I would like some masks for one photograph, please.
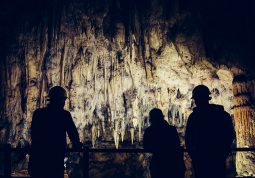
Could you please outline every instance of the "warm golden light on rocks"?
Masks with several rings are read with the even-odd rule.
[[[41,10],[34,16],[25,14],[13,25],[16,33],[12,38],[6,37],[6,52],[1,56],[0,77],[0,104],[1,108],[0,119],[0,143],[10,143],[13,147],[17,146],[21,139],[31,142],[30,129],[33,111],[37,108],[47,106],[47,94],[50,88],[57,85],[64,87],[68,92],[65,108],[70,111],[77,127],[82,141],[92,148],[140,148],[144,130],[149,125],[148,114],[152,108],[157,107],[163,111],[166,120],[171,124],[177,127],[182,144],[184,147],[184,135],[187,119],[195,105],[191,98],[191,92],[196,85],[203,84],[209,87],[212,94],[212,103],[223,105],[226,111],[230,113],[233,118],[236,131],[236,147],[250,147],[255,146],[255,129],[254,116],[255,82],[252,71],[242,63],[242,57],[237,63],[234,55],[216,44],[208,45],[207,41],[212,39],[204,36],[207,30],[196,21],[198,17],[190,10],[183,8],[179,2],[158,1],[154,0],[140,2],[116,1],[105,1],[101,3],[97,1],[88,3],[81,1],[65,3]],[[238,175],[255,175],[255,153],[237,153],[235,165]],[[186,177],[191,175],[191,164],[189,159],[185,156],[187,170]],[[219,47],[225,54],[208,55],[208,47],[214,53]],[[139,161],[145,167],[147,158],[140,156]],[[102,155],[94,159],[110,160]],[[93,168],[92,175],[102,176]],[[121,158],[118,154],[116,161]],[[127,155],[124,160],[129,160]]]

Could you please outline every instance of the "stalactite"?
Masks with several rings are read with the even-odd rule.
[[[105,6],[96,1],[79,2],[75,1],[70,2],[71,7],[66,7],[60,15],[58,11],[44,14],[45,21],[40,24],[37,31],[24,28],[24,32],[20,32],[17,42],[19,50],[14,52],[6,59],[8,71],[3,83],[8,83],[5,87],[5,113],[14,130],[10,137],[13,143],[17,142],[19,130],[28,135],[33,111],[38,107],[46,106],[46,96],[50,87],[57,85],[61,85],[67,89],[69,97],[66,103],[66,109],[70,111],[83,141],[91,141],[93,147],[112,147],[114,143],[116,148],[124,145],[118,143],[127,139],[135,146],[139,146],[139,142],[135,142],[135,137],[138,136],[137,140],[141,143],[144,129],[150,125],[148,116],[151,109],[157,107],[161,109],[169,123],[175,125],[182,136],[183,134],[187,118],[192,108],[189,104],[192,88],[202,81],[211,87],[215,87],[222,91],[222,96],[232,96],[231,85],[226,81],[231,81],[231,78],[217,79],[211,77],[219,68],[213,68],[190,60],[196,56],[207,60],[200,50],[199,34],[190,33],[188,37],[179,30],[179,26],[189,27],[184,20],[189,15],[181,14],[168,19],[162,18],[164,9],[150,7],[152,12],[144,7],[143,2],[133,1],[127,2],[131,11],[124,9],[125,12],[121,12],[125,7],[108,7],[119,0],[110,2]],[[18,78],[19,69],[11,69],[14,61],[18,64],[21,71],[26,71],[25,80],[22,93],[13,78],[13,74]],[[241,103],[242,107],[248,103],[248,94],[245,100],[241,95],[235,97],[235,103]],[[233,99],[225,97],[219,104],[230,104]],[[22,117],[26,122],[26,127],[16,125]],[[241,121],[247,130],[254,128],[246,122]],[[20,105],[20,97],[24,98],[25,112]],[[90,4],[100,4],[98,8],[89,7],[84,10]],[[24,64],[20,64],[18,59],[24,55]],[[240,89],[235,89],[234,93],[245,90],[245,86]],[[128,23],[122,14],[129,14]],[[32,29],[37,29],[36,24],[31,24]],[[9,112],[10,108],[15,108],[13,112]],[[240,117],[246,117],[242,111]],[[253,138],[250,133],[247,138]]]
[[[119,143],[120,133],[119,122],[117,120],[114,122],[113,135],[114,141],[116,149],[120,148],[119,147]]]
[[[64,68],[65,70],[65,65],[66,53],[66,49],[65,44],[64,44],[61,55],[60,66],[60,74],[61,72],[60,77],[60,85],[62,85],[62,87],[65,82],[65,72]]]
[[[144,129],[150,125],[148,116],[151,109],[157,107],[161,109],[169,123],[176,126],[182,142],[187,119],[195,104],[190,99],[193,86],[203,83],[212,88],[217,88],[221,95],[213,95],[213,103],[223,104],[226,110],[234,115],[238,147],[255,145],[254,132],[254,99],[255,83],[241,75],[236,76],[235,70],[239,70],[239,66],[233,66],[237,69],[232,70],[228,66],[236,65],[228,61],[227,67],[217,62],[213,57],[209,59],[205,54],[202,37],[192,16],[184,10],[169,11],[168,6],[175,7],[174,2],[144,1],[100,1],[88,0],[83,1],[70,1],[71,7],[56,4],[39,15],[39,20],[31,15],[26,23],[21,23],[21,27],[17,27],[17,34],[13,34],[13,46],[8,46],[8,51],[4,59],[4,68],[0,60],[0,80],[2,87],[0,97],[0,128],[1,141],[10,142],[14,147],[21,136],[30,142],[29,131],[33,111],[37,108],[45,106],[49,88],[59,84],[68,90],[68,98],[65,109],[70,110],[83,142],[91,141],[93,147],[105,148],[114,146],[120,149],[120,140],[128,139],[132,143],[132,147],[140,146]],[[254,173],[254,154],[248,153],[237,153],[237,169],[240,175]],[[230,73],[222,78],[218,75],[219,70],[224,70]],[[147,5],[155,3],[155,7]],[[6,74],[2,76],[2,68]],[[231,83],[233,75],[235,76],[233,83]],[[21,120],[25,124],[18,124]],[[138,142],[134,141],[137,135]],[[167,8],[162,4],[168,4]]]
[[[119,132],[116,130],[114,130],[113,133],[114,137],[114,141],[116,149],[120,148],[119,147]]]
[[[242,95],[235,96],[234,99],[234,105],[235,107],[244,106],[250,106],[250,96],[246,94],[242,94]]]
[[[176,96],[177,99],[181,98],[181,94],[179,88],[178,88]]]
[[[172,117],[173,119],[172,115],[171,110],[168,110],[168,123],[171,124],[172,124]]]
[[[94,148],[96,143],[97,133],[97,129],[95,125],[92,125],[91,132],[92,148],[93,147]]]
[[[123,119],[121,123],[121,134],[120,132],[121,136],[121,140],[123,143],[124,139],[126,130],[125,126],[126,128],[125,124],[125,120]]]
[[[98,125],[97,130],[97,138],[101,137],[100,136],[100,127]]]
[[[142,134],[142,126],[143,125],[139,124],[138,131],[138,141],[141,142],[142,142],[142,137],[143,139]]]
[[[133,146],[134,142],[134,136],[135,132],[134,134],[135,130],[132,126],[130,129],[131,143]]]
[[[107,75],[106,64],[106,59],[104,59],[104,65],[103,63],[104,69],[103,73],[104,75],[104,100],[106,104],[107,102],[107,86],[108,86],[106,82],[107,80],[106,79]]]
[[[132,120],[132,124],[134,128],[137,128],[139,123],[138,118],[135,118],[135,116]]]

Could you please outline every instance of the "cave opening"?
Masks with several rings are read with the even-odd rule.
[[[212,94],[212,103],[223,105],[226,111],[230,113],[234,122],[236,133],[236,147],[254,147],[254,115],[255,81],[252,60],[254,56],[251,46],[254,35],[252,30],[255,26],[251,22],[255,17],[252,11],[253,3],[234,3],[211,1],[206,5],[200,0],[193,0],[192,4],[184,0],[171,0],[129,1],[114,0],[94,1],[90,0],[62,1],[55,0],[36,3],[29,1],[22,3],[17,1],[3,3],[0,15],[4,25],[0,29],[1,38],[0,93],[0,122],[1,144],[9,143],[14,147],[30,142],[30,128],[33,111],[37,108],[47,106],[47,94],[50,88],[57,85],[63,86],[68,92],[68,98],[65,108],[70,111],[84,144],[92,148],[142,148],[143,131],[148,125],[148,113],[154,106],[162,109],[166,120],[171,124],[177,127],[182,145],[184,146],[184,135],[187,119],[195,104],[190,100],[192,90],[196,85],[201,84],[207,85],[210,89]],[[105,164],[112,161],[122,170],[118,163],[127,162],[131,165],[128,170],[124,170],[126,177],[148,177],[148,156],[144,155],[135,156],[122,154],[113,155],[95,154],[92,158]],[[238,175],[245,176],[255,175],[254,153],[237,153],[230,161]],[[103,171],[95,162],[91,170],[94,177],[106,177],[116,170],[111,167],[100,166],[110,171]],[[192,173],[190,160],[186,154],[185,158],[187,170],[186,176],[190,177]],[[14,171],[20,170],[26,166],[26,161],[22,160]],[[79,157],[71,155],[69,160]],[[239,23],[238,29],[235,23]],[[134,172],[140,172],[136,176]]]

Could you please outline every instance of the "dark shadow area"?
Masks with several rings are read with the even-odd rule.
[[[150,111],[149,116],[151,125],[145,130],[143,143],[143,147],[153,153],[152,159],[150,165],[151,178],[173,177],[178,178],[183,178],[185,170],[183,158],[183,153],[180,146],[180,142],[178,134],[176,128],[173,126],[169,125],[165,119],[163,114],[161,110],[157,108],[155,108]]]
[[[29,165],[29,174],[34,178],[46,178],[48,177],[63,178],[64,168],[64,161],[65,151],[67,146],[66,137],[67,133],[73,145],[73,147],[79,149],[81,146],[78,132],[72,119],[71,114],[67,111],[63,109],[67,96],[66,91],[61,86],[56,86],[51,88],[49,92],[49,97],[50,103],[46,108],[38,109],[33,113],[31,128],[31,136],[32,142],[31,149],[31,153]]]
[[[192,97],[195,101],[196,106],[191,114],[188,119],[185,136],[185,144],[187,148],[189,154],[192,160],[192,164],[195,174],[196,178],[206,178],[204,177],[213,178],[215,177],[222,178],[226,176],[226,160],[230,152],[232,143],[233,145],[234,135],[234,129],[232,119],[228,113],[224,110],[223,106],[219,105],[209,104],[209,100],[211,99],[210,94],[211,94],[209,88],[204,85],[198,85],[193,89]]]

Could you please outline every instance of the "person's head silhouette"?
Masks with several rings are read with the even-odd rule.
[[[161,110],[157,108],[153,108],[149,113],[149,118],[150,118],[149,120],[151,124],[160,123],[163,119],[164,121],[164,116]]]
[[[48,98],[49,96],[50,105],[52,105],[59,108],[63,108],[65,104],[65,100],[67,99],[67,95],[66,91],[63,87],[59,86],[56,86],[52,87],[49,91]]]
[[[211,93],[208,87],[204,85],[199,85],[195,87],[192,92],[192,99],[196,100],[195,101],[196,106],[199,106],[197,107],[209,104],[209,100],[211,100],[211,99],[210,95]]]

